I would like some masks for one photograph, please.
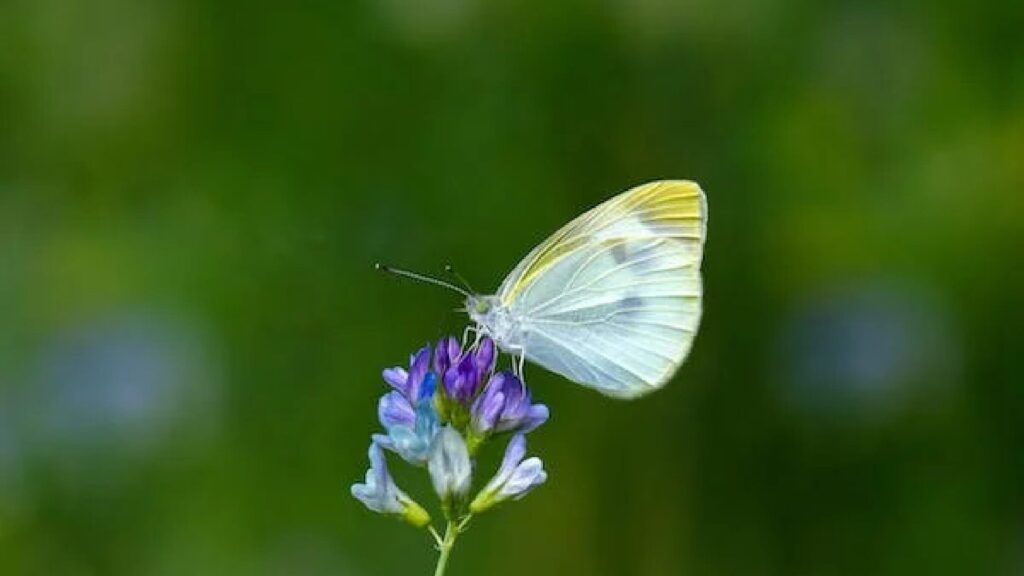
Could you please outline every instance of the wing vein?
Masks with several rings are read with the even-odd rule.
[[[589,350],[592,355],[599,356],[641,382],[647,383],[647,379],[627,366],[623,364],[613,357],[605,354],[599,350],[596,350],[585,342],[581,341],[576,344]],[[600,369],[583,355],[575,354],[578,358],[589,363],[596,368]],[[544,335],[548,339],[554,341],[552,335],[538,328]],[[602,371],[610,375],[606,370],[600,370]]]

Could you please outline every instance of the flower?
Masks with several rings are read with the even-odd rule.
[[[471,513],[481,512],[508,499],[519,499],[548,478],[540,458],[526,458],[525,435],[547,421],[549,414],[547,406],[532,403],[530,391],[521,379],[508,371],[495,372],[498,350],[493,340],[483,336],[466,349],[453,337],[445,337],[433,347],[428,344],[410,356],[408,367],[393,367],[383,370],[382,377],[390,387],[378,400],[377,416],[386,433],[372,435],[373,441],[369,450],[370,466],[364,482],[351,485],[351,494],[373,511],[398,517],[418,527],[430,525],[430,515],[396,486],[388,471],[384,450],[393,451],[409,463],[426,467],[446,520],[463,526]],[[469,498],[477,449],[493,436],[505,432],[512,432],[500,469],[474,499]]]
[[[397,453],[408,462],[415,464],[425,464],[431,446],[439,428],[439,418],[433,400],[436,384],[436,375],[428,371],[431,352],[428,344],[411,357],[409,373],[399,367],[384,369],[383,378],[395,389],[381,397],[378,406],[378,417],[388,434],[373,436],[375,442],[381,446]]]
[[[461,435],[450,426],[445,426],[438,434],[431,450],[428,462],[428,469],[435,490],[444,502],[450,502],[453,498],[462,499],[470,489],[472,468],[467,447]]]
[[[416,412],[411,403],[403,394],[397,391],[391,391],[380,398],[378,405],[378,418],[382,425],[387,429],[397,426],[413,426],[416,418]]]
[[[484,337],[480,342],[475,354],[476,366],[478,373],[482,375],[489,373],[494,368],[496,357],[496,347],[492,338]]]
[[[545,422],[549,416],[549,409],[544,404],[532,404],[530,391],[519,378],[508,372],[499,372],[491,377],[483,391],[474,402],[471,412],[471,424],[474,436],[484,437],[492,432],[515,431],[525,433],[532,431]]]
[[[470,511],[474,513],[480,513],[499,503],[509,499],[520,499],[537,486],[544,483],[548,474],[544,471],[542,462],[537,456],[522,460],[526,453],[526,442],[524,433],[518,433],[510,440],[499,471],[479,493],[470,504]]]
[[[463,352],[455,339],[450,337],[439,342],[435,355],[434,366],[442,380],[447,397],[461,404],[468,404],[478,393],[482,383],[493,369],[497,355],[495,344],[490,338],[484,337],[476,347]]]
[[[421,387],[428,374],[430,365],[431,349],[429,344],[423,347],[410,357],[410,369],[407,373],[402,367],[394,367],[383,370],[383,379],[403,396],[408,399],[415,400],[421,397]]]
[[[450,366],[455,363],[461,354],[461,346],[455,337],[450,336],[440,339],[435,349],[433,366],[435,373],[443,376]]]
[[[394,424],[387,428],[387,434],[373,434],[373,440],[382,447],[397,453],[405,460],[411,464],[422,465],[427,461],[431,447],[439,429],[439,420],[432,399],[428,397],[420,400],[414,413],[414,419],[411,423],[402,423]],[[386,396],[381,399],[381,411],[387,410],[382,406],[389,400]]]
[[[443,379],[444,386],[448,397],[460,402],[465,402],[474,396],[480,381],[480,376],[477,370],[477,365],[472,353],[468,353],[463,356],[445,372]]]
[[[383,451],[376,443],[371,443],[369,450],[370,469],[366,472],[365,483],[361,484],[357,483],[351,486],[351,494],[369,509],[379,513],[398,516],[405,521],[417,527],[423,527],[430,523],[430,515],[418,504],[397,487],[388,471]]]

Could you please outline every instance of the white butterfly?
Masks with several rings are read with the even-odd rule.
[[[617,398],[634,398],[660,388],[674,375],[690,351],[700,321],[702,309],[701,266],[708,214],[705,196],[698,184],[688,181],[655,181],[631,189],[578,216],[531,251],[508,275],[495,295],[467,295],[466,309],[478,332],[490,336],[505,352],[519,356],[518,371],[521,375],[523,358],[576,382]],[[393,271],[442,284],[446,283],[402,271]]]
[[[601,204],[573,220],[531,251],[505,279],[495,296],[468,296],[465,308],[481,332],[490,336],[501,348],[572,380],[614,397],[633,398],[660,388],[673,376],[690,351],[702,312],[701,264],[706,233],[707,203],[698,184],[686,181],[656,181],[633,188]]]

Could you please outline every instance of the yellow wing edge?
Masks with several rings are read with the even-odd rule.
[[[698,239],[687,235],[686,240],[698,240],[703,248],[706,232],[708,211],[706,197],[698,183],[687,180],[658,180],[636,186],[609,199],[584,213],[561,228],[530,252],[503,283],[499,296],[504,304],[509,305],[519,292],[546,269],[587,241],[590,234],[625,218],[635,215],[645,224],[655,224],[662,222],[698,219],[701,224]]]

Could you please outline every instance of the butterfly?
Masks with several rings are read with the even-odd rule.
[[[478,333],[488,336],[505,352],[518,357],[518,374],[522,374],[524,359],[613,398],[635,398],[663,387],[674,375],[690,352],[701,318],[703,293],[701,271],[708,216],[707,199],[698,184],[683,180],[663,180],[639,185],[610,199],[572,220],[527,254],[508,275],[494,295],[473,294],[448,284],[466,295],[465,308]],[[396,272],[447,285],[435,279],[392,269]]]

